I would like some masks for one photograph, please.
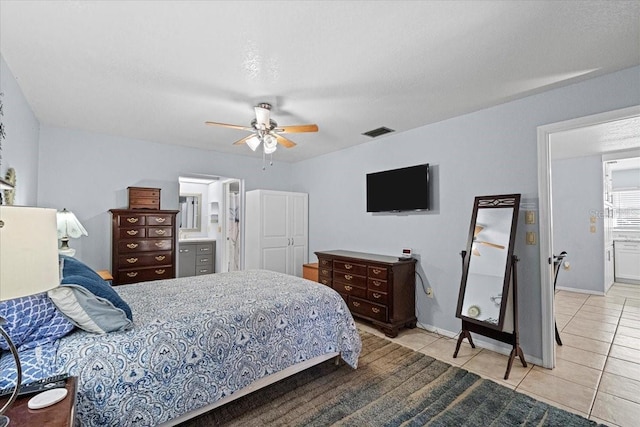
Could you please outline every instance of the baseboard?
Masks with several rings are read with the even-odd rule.
[[[575,288],[563,286],[558,286],[555,290],[560,290],[577,293],[587,294],[594,295],[603,296],[606,294],[603,292],[595,291],[591,290],[587,290],[578,288]]]

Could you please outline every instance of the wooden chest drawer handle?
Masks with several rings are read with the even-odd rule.
[[[159,275],[164,274],[166,270],[164,269],[158,269],[154,271],[156,272],[155,273]]]
[[[381,270],[377,269],[372,269],[372,272],[377,275],[381,273]]]
[[[329,273],[329,271],[325,269],[323,269],[322,272],[323,275],[328,275]]]
[[[138,234],[140,232],[137,230],[127,230],[127,234],[131,236],[134,236]]]
[[[126,219],[127,221],[128,222],[134,224],[132,223],[137,223],[139,220],[139,218],[131,218],[131,217]]]
[[[352,280],[353,278],[353,276],[351,275],[346,274],[345,276],[344,274],[344,278],[347,280]]]
[[[138,258],[133,258],[134,257],[130,258],[127,258],[126,261],[131,264],[137,263],[138,262]]]
[[[129,272],[125,274],[127,275],[127,276],[132,278],[137,276],[138,274],[138,272]]]
[[[159,247],[159,248],[164,246],[165,244],[165,242],[157,242],[156,241],[155,246]]]
[[[350,264],[345,264],[344,267],[348,270],[352,269],[354,267]]]
[[[381,298],[381,294],[376,293],[372,293],[372,296],[377,299]]]
[[[322,279],[321,283],[325,285],[329,284],[328,283],[328,280],[324,279]]]
[[[160,223],[164,223],[166,219],[166,218],[157,217],[156,219],[155,217],[156,222]]]
[[[345,290],[349,291],[353,290],[353,287],[351,286],[345,285],[344,288]]]
[[[165,256],[157,256],[154,258],[158,261],[162,261],[167,257]]]
[[[377,307],[372,307],[371,309],[375,314],[376,312],[376,314],[380,312],[380,309],[376,308]]]
[[[374,280],[373,279],[372,284],[375,286],[380,286],[381,284],[381,282]]]
[[[166,230],[154,230],[154,232],[158,235],[164,235],[166,234]]]
[[[353,305],[356,307],[359,307],[360,305],[360,303],[356,301],[353,301]]]
[[[322,260],[321,262],[323,266],[325,266],[329,264],[330,263],[326,260]]]
[[[130,243],[126,245],[129,249],[134,249],[138,247],[138,244],[136,243]]]

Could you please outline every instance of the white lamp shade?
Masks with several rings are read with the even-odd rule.
[[[58,256],[56,217],[56,209],[50,209],[30,207],[0,206],[0,301],[31,295],[47,291],[58,286],[60,281],[60,276]]]
[[[255,106],[257,107],[254,107],[256,115],[256,122],[258,126],[259,129],[265,129],[269,127],[270,123],[270,110],[259,106]]]
[[[263,147],[265,154],[270,154],[276,151],[277,147],[277,139],[273,136],[269,134],[264,137]]]
[[[260,139],[257,137],[259,136],[254,135],[246,141],[247,144],[252,151],[255,151],[260,144]]]
[[[59,239],[71,237],[72,238],[78,238],[83,235],[88,236],[88,234],[86,230],[79,221],[75,215],[71,212],[65,209],[57,213],[57,234]]]

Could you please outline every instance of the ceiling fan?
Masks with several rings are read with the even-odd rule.
[[[476,240],[479,234],[485,227],[481,225],[476,225],[474,230],[473,241],[474,244],[479,244],[499,249],[505,249],[505,246],[489,242]],[[474,246],[472,250],[472,254],[476,256],[481,256],[481,254],[478,250],[477,247]]]
[[[279,126],[270,116],[272,105],[263,101],[254,107],[255,113],[255,118],[251,121],[250,126],[246,126],[207,121],[206,124],[212,126],[220,126],[235,129],[249,131],[251,134],[235,142],[234,145],[246,143],[254,152],[262,142],[264,154],[271,154],[276,151],[278,143],[287,148],[295,147],[296,143],[280,134],[287,133],[318,132],[318,125],[312,124],[285,126]]]

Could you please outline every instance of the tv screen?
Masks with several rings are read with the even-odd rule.
[[[423,164],[414,166],[366,174],[367,200],[367,212],[379,212],[429,210],[429,164]]]

